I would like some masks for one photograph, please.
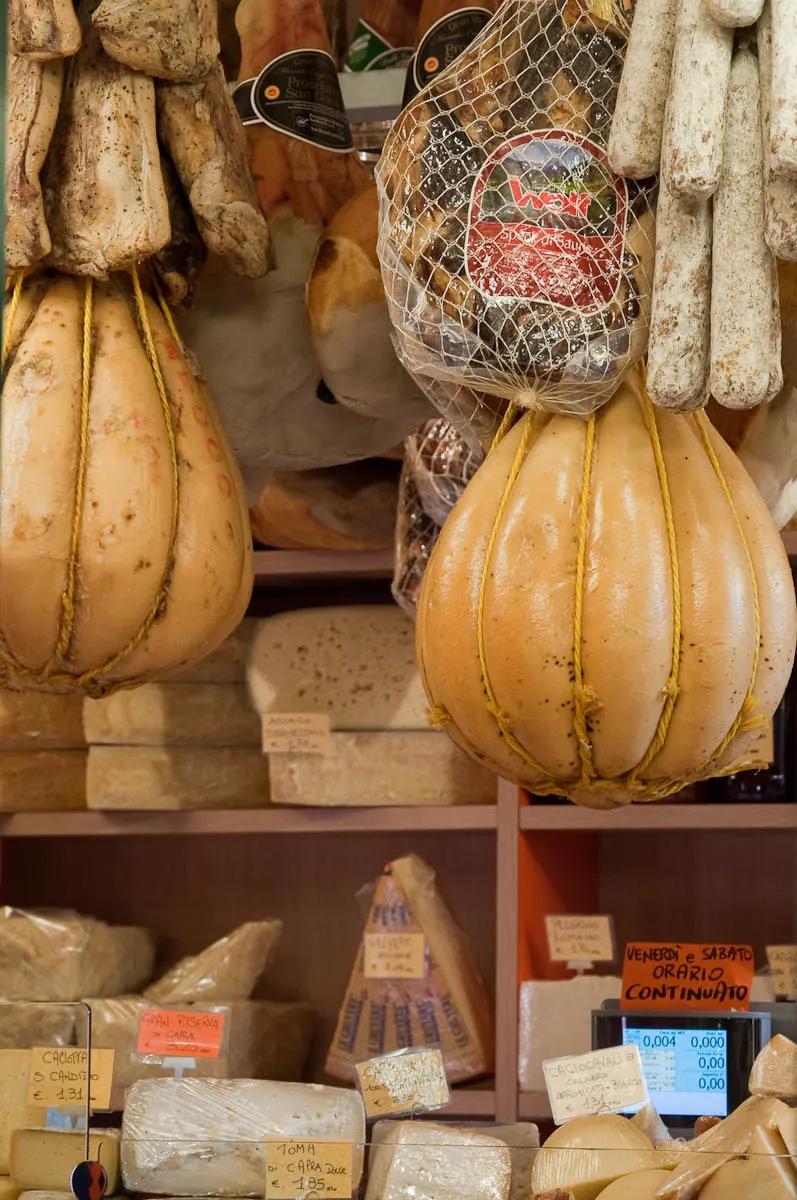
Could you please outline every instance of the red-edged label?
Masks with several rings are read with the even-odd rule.
[[[544,130],[521,135],[504,144],[485,164],[475,184],[471,202],[466,254],[468,275],[473,285],[489,298],[528,299],[593,315],[614,300],[619,288],[627,219],[627,189],[624,180],[611,171],[603,151],[585,138],[570,131]]]

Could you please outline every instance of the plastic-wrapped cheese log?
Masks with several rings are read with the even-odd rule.
[[[342,1140],[353,1142],[352,1188],[356,1190],[362,1173],[365,1116],[361,1096],[352,1090],[315,1085],[244,1080],[164,1079],[141,1081],[128,1090],[122,1129],[122,1175],[126,1190],[153,1195],[263,1196],[266,1173],[267,1139],[285,1137]]]
[[[678,7],[678,0],[639,0],[635,7],[633,22],[609,140],[609,160],[615,171],[629,178],[643,179],[659,171],[667,95],[669,91]]]
[[[797,176],[779,173],[773,169],[769,152],[769,139],[771,123],[772,25],[770,3],[766,2],[757,25],[757,38],[760,79],[764,185],[765,195],[766,238],[771,250],[780,259],[797,260]]]
[[[415,377],[513,399],[522,405],[582,413],[595,408],[614,392],[625,369],[645,351],[653,244],[653,218],[648,191],[613,174],[606,157],[606,140],[620,79],[628,23],[619,4],[603,9],[558,4],[555,0],[508,0],[467,50],[402,112],[388,139],[377,173],[381,204],[379,254],[400,357]]]

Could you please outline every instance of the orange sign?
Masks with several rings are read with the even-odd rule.
[[[724,944],[629,942],[626,947],[623,966],[621,1008],[636,1010],[690,1010],[749,1011],[754,967],[753,951],[749,945]]]
[[[224,1036],[225,1012],[143,1009],[140,1016],[136,1054],[168,1058],[219,1059]]]

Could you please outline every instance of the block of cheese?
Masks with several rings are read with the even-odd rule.
[[[385,1130],[371,1156],[366,1200],[404,1200],[408,1197],[434,1194],[434,1200],[509,1200],[512,1174],[510,1151],[502,1141],[477,1130],[422,1121],[395,1121]]]
[[[219,1077],[301,1081],[311,1045],[316,1015],[312,1005],[302,1002],[284,1002],[243,1000],[229,1002],[230,1018],[228,1053],[226,1060],[200,1059],[186,1072],[192,1077]],[[162,1078],[174,1073],[158,1064],[146,1063],[131,1057],[138,1031],[139,1014],[145,1003],[140,996],[86,1000],[92,1010],[92,1045],[96,1048],[114,1049],[116,1053],[110,1109],[120,1111],[124,1106],[124,1092],[134,1083],[144,1079]],[[78,1045],[85,1045],[85,1031],[78,1028]]]
[[[350,1141],[354,1144],[353,1185],[356,1190],[362,1171],[365,1118],[362,1100],[356,1091],[318,1085],[244,1080],[184,1079],[143,1080],[128,1090],[122,1128],[122,1174],[126,1190],[153,1195],[263,1196],[267,1139],[276,1137],[319,1138]]]
[[[72,1006],[46,1007],[22,1003],[0,1002],[0,1050],[21,1050],[39,1046],[64,1046],[72,1044],[76,1021],[82,1018],[81,1010]]]
[[[520,989],[518,1070],[520,1091],[545,1092],[546,1088],[542,1067],[542,1060],[586,1053],[591,1050],[591,1011],[601,1007],[604,1000],[619,998],[623,986],[619,977],[587,975],[564,981],[533,980],[521,982]]]
[[[534,1193],[563,1189],[572,1191],[575,1200],[593,1200],[614,1181],[633,1172],[656,1169],[660,1164],[651,1140],[636,1126],[622,1116],[603,1115],[576,1119],[556,1129],[539,1152],[535,1161],[532,1180]]]
[[[182,745],[259,748],[261,743],[260,721],[250,704],[247,688],[241,684],[146,683],[138,687],[121,690],[101,699],[84,699],[84,722],[87,742],[91,744],[141,746]]]
[[[7,1175],[10,1169],[10,1154],[11,1136],[15,1129],[29,1127],[44,1127],[47,1115],[47,1108],[27,1105],[27,1095],[30,1067],[30,1050],[7,1050],[0,1053],[0,1175]]]
[[[513,1124],[483,1124],[476,1123],[458,1126],[466,1132],[477,1130],[499,1140],[509,1149],[511,1166],[511,1179],[510,1200],[527,1200],[531,1194],[533,1165],[540,1145],[539,1129],[535,1124],[521,1122]],[[446,1124],[446,1129],[453,1127]],[[383,1122],[385,1126],[390,1122]]]
[[[493,1019],[484,986],[467,942],[436,886],[434,870],[416,855],[410,855],[388,864],[378,881],[326,1064],[327,1073],[341,1079],[353,1079],[356,1063],[409,1046],[435,1045],[441,1048],[450,1084],[491,1072],[493,1061]],[[424,978],[381,979],[365,977],[365,945],[372,935],[388,933],[424,935]]]
[[[366,550],[393,546],[398,490],[398,471],[392,464],[371,460],[312,470],[274,473],[266,482],[258,501],[249,511],[254,539],[266,546],[285,549],[318,548],[337,550]]]
[[[94,746],[89,750],[87,794],[88,808],[98,810],[198,810],[260,808],[269,804],[268,766],[266,757],[258,750],[246,748]]]
[[[754,1062],[749,1079],[749,1089],[752,1095],[779,1097],[786,1100],[797,1100],[797,1045],[784,1035],[776,1035],[761,1051]]]
[[[253,703],[260,713],[328,713],[333,730],[428,730],[427,701],[416,664],[414,623],[396,606],[364,605],[311,609],[280,613],[261,621],[252,645],[248,676]]]
[[[69,1191],[73,1167],[86,1160],[85,1133],[77,1130],[45,1129],[16,1129],[11,1135],[10,1172],[15,1184],[22,1190],[48,1190]],[[113,1196],[119,1184],[119,1164],[120,1134],[118,1130],[97,1129],[90,1131],[89,1153],[91,1161],[100,1161],[108,1175],[107,1195]]]
[[[144,996],[149,1003],[172,1004],[190,1001],[227,1003],[231,1001],[248,999],[275,952],[283,927],[281,920],[270,918],[255,922],[246,922],[196,955],[184,958],[145,991]]]
[[[137,927],[110,926],[100,921],[75,914],[28,911],[5,907],[0,910],[0,989],[5,999],[37,1001],[74,1001],[85,995],[108,996],[138,990],[151,979],[155,949],[154,939],[149,930]]]
[[[428,731],[339,732],[332,734],[330,752],[325,755],[273,753],[268,756],[272,803],[279,804],[340,807],[490,804],[496,801],[496,777],[473,761],[443,733]]]
[[[701,1200],[787,1200],[797,1200],[797,1174],[782,1145],[778,1145],[777,1136],[766,1130],[755,1129],[750,1140],[749,1157],[735,1160],[721,1167],[704,1186],[700,1194]]]
[[[0,689],[0,751],[50,749],[85,748],[82,713],[82,700],[80,696],[56,695],[34,692],[17,692]]]
[[[17,1186],[8,1176],[0,1176],[0,1200],[17,1200],[22,1193],[22,1189]]]
[[[196,684],[206,683],[223,684],[241,684],[246,682],[246,669],[251,644],[258,622],[253,618],[245,618],[233,633],[216,650],[190,666],[179,669],[161,677],[162,681]]]
[[[788,1117],[789,1109],[780,1099],[751,1096],[719,1123],[687,1144],[687,1151],[660,1192],[661,1200],[694,1200],[698,1195],[702,1196],[701,1190],[719,1169],[735,1159],[748,1153],[752,1136],[757,1127],[780,1130],[780,1119]]]
[[[652,1103],[648,1102],[632,1118],[632,1123],[639,1127],[657,1147],[670,1141],[672,1136]]]
[[[659,1189],[670,1179],[670,1171],[653,1169],[631,1173],[617,1180],[600,1193],[600,1200],[656,1200]]]
[[[787,1107],[778,1111],[775,1126],[791,1157],[797,1161],[797,1108]]]
[[[0,752],[0,812],[27,812],[74,811],[86,808],[86,793],[87,751],[78,749],[4,751]]]

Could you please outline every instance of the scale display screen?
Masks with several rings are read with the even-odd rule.
[[[686,1116],[727,1116],[728,1109],[728,1035],[725,1029],[635,1027],[630,1024],[623,1029],[623,1044],[633,1044],[638,1046],[651,1102],[661,1114],[677,1113]]]

